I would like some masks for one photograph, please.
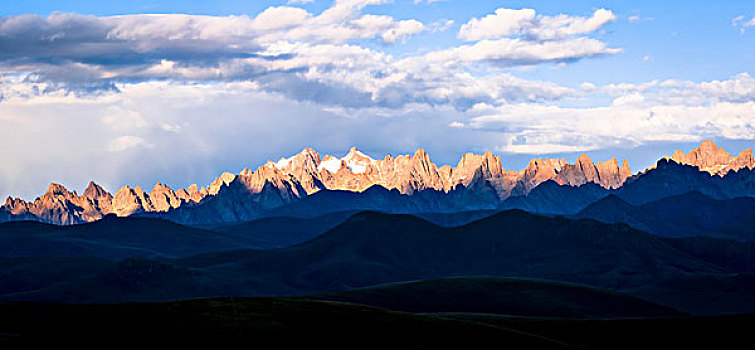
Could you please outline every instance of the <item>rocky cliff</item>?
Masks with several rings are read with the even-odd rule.
[[[707,140],[702,142],[700,146],[686,154],[677,149],[670,159],[678,163],[698,167],[701,171],[705,171],[715,175],[723,176],[730,171],[737,171],[744,168],[752,169],[755,168],[755,160],[753,157],[751,148],[742,151],[735,157],[718,146],[713,141]]]

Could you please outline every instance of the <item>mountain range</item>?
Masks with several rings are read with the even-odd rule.
[[[87,303],[154,302],[201,297],[290,297],[351,302],[406,312],[495,312],[526,317],[600,317],[605,310],[609,317],[674,315],[755,312],[755,163],[749,148],[734,157],[707,140],[690,152],[661,158],[653,167],[634,174],[614,160],[596,164],[583,155],[573,165],[561,160],[533,160],[526,169],[516,172],[502,169],[500,159],[490,153],[465,155],[456,167],[434,165],[425,152],[374,160],[353,148],[344,158],[322,157],[312,150],[236,174],[224,173],[208,186],[174,190],[160,183],[150,192],[124,186],[113,195],[93,182],[80,194],[53,183],[47,193],[31,202],[10,198],[0,210],[0,242],[0,296],[2,300]]]
[[[717,198],[730,198],[735,193],[755,193],[752,176],[755,165],[751,149],[744,150],[734,157],[710,141],[705,141],[687,154],[677,150],[672,156],[661,159],[657,166],[633,175],[626,160],[620,164],[616,159],[595,163],[585,153],[571,165],[563,159],[534,159],[521,171],[503,170],[500,157],[488,152],[481,155],[465,153],[455,168],[449,165],[438,167],[424,150],[417,150],[414,154],[374,159],[353,148],[343,157],[323,156],[309,148],[291,157],[265,163],[254,171],[245,168],[238,174],[224,173],[206,186],[175,190],[159,182],[149,193],[140,187],[123,186],[112,194],[92,181],[81,195],[53,182],[43,195],[30,202],[9,196],[0,208],[0,221],[29,220],[66,225],[96,221],[109,214],[120,216],[136,215],[158,217],[185,224],[203,224],[241,222],[268,216],[314,216],[329,212],[356,210],[372,210],[411,213],[509,209],[516,208],[542,213],[573,214],[613,192],[633,204],[655,200],[665,196],[696,190]]]

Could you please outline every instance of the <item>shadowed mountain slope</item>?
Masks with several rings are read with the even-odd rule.
[[[89,256],[116,259],[134,256],[151,257],[155,256],[176,257],[193,255],[202,253],[256,247],[255,240],[240,234],[229,234],[198,229],[180,225],[165,220],[148,218],[120,218],[110,216],[92,223],[69,226],[59,226],[28,221],[0,223],[0,255],[8,257],[17,256],[40,256],[53,255],[76,256]]]
[[[86,274],[62,283],[5,294],[3,298],[89,302],[98,301],[159,300],[201,296],[292,295],[312,292],[342,290],[384,283],[468,275],[481,275],[535,278],[574,282],[620,290],[643,287],[683,274],[715,274],[727,272],[725,268],[675,248],[657,237],[632,229],[625,225],[610,225],[594,221],[544,217],[515,210],[503,212],[459,227],[442,227],[413,216],[362,212],[313,240],[287,248],[271,250],[241,250],[210,253],[174,260],[129,259],[111,265],[94,276]]]
[[[340,224],[356,213],[355,211],[345,211],[328,213],[323,215],[309,218],[291,217],[269,217],[246,222],[229,224],[217,225],[211,228],[212,231],[233,236],[241,236],[252,242],[254,246],[262,249],[281,248],[304,242],[312,239]]]
[[[614,195],[609,196],[590,205],[575,216],[579,218],[590,218],[609,223],[625,223],[635,228],[666,237],[678,237],[703,236],[725,238],[748,241],[755,240],[755,198],[746,197],[716,200],[699,192],[694,191],[635,206]]]

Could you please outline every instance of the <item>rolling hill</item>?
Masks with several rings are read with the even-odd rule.
[[[640,205],[632,205],[617,196],[612,195],[594,203],[574,216],[578,218],[589,218],[608,223],[625,223],[635,228],[666,237],[679,237],[702,236],[724,238],[746,241],[755,241],[755,218],[752,214],[755,210],[755,197],[745,197],[726,199],[715,199],[696,191],[693,191],[647,203]]]
[[[623,293],[575,284],[529,279],[490,277],[456,277],[412,282],[401,282],[337,292],[331,292],[313,295],[309,298],[321,300],[340,301],[373,306],[391,310],[419,313],[478,313],[536,317],[592,318],[657,317],[681,316],[683,313],[667,307],[651,303]]]
[[[681,250],[658,237],[632,229],[625,225],[610,225],[595,221],[545,217],[515,210],[503,212],[459,227],[442,227],[410,215],[362,212],[314,239],[291,247],[271,250],[238,250],[208,253],[177,259],[132,258],[114,263],[92,275],[92,271],[71,277],[66,283],[51,283],[0,296],[6,299],[89,302],[146,301],[208,296],[240,296],[295,295],[314,292],[343,290],[385,283],[468,275],[481,275],[536,278],[579,283],[618,290],[627,290],[652,285],[678,275],[720,274],[730,272],[726,268]],[[11,263],[0,276],[14,269]]]
[[[120,259],[137,256],[144,257],[179,257],[211,252],[247,248],[257,248],[255,240],[243,235],[209,231],[180,225],[161,219],[129,217],[123,218],[110,216],[92,223],[69,226],[59,226],[30,221],[23,221],[0,223],[0,256],[9,257],[32,256],[60,256],[97,257],[111,259]]]

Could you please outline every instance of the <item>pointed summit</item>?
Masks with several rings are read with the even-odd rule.
[[[716,166],[725,166],[731,161],[732,156],[722,148],[718,147],[712,140],[706,140],[701,143],[699,147],[691,151],[688,155],[687,160],[690,165],[694,165],[704,169]]]
[[[342,159],[346,161],[351,160],[367,160],[372,161],[373,159],[367,155],[358,150],[356,147],[351,147],[349,151]]]
[[[698,150],[714,150],[721,149],[716,145],[714,141],[710,140],[703,140],[700,145],[697,149]]]
[[[54,196],[61,195],[66,196],[71,194],[63,185],[55,183],[51,183],[48,188],[45,194],[46,195],[50,195]]]
[[[94,182],[95,181],[91,181],[83,193],[83,195],[91,199],[106,198],[104,197],[110,198],[113,196],[105,190],[99,185]]]
[[[430,159],[429,155],[424,149],[420,148],[415,151],[415,152],[412,158],[419,161],[429,163]]]
[[[355,174],[361,174],[365,172],[369,166],[374,163],[374,159],[361,152],[355,147],[351,147],[347,155],[346,155],[340,159],[345,162],[347,167]]]
[[[631,177],[632,173],[627,160],[625,159],[622,164],[620,171],[621,175],[621,176],[625,181],[630,175]]]
[[[585,165],[589,164],[592,165],[593,163],[590,157],[585,153],[584,153],[578,157],[576,161],[576,164]]]

